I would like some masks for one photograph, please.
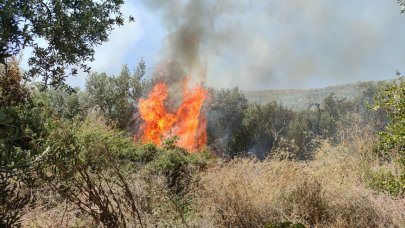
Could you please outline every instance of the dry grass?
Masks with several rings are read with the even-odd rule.
[[[173,227],[186,226],[183,211],[179,211],[178,204],[169,192],[169,190],[166,186],[166,181],[164,177],[156,175],[145,180],[142,176],[136,175],[130,175],[128,181],[130,190],[135,197],[138,204],[142,222],[144,227]],[[102,224],[94,220],[89,214],[84,212],[75,204],[66,200],[56,193],[51,191],[51,189],[42,189],[36,194],[40,197],[35,204],[25,208],[21,222],[22,227],[101,227],[107,227]],[[126,224],[121,227],[140,227],[137,217],[133,217],[131,213],[125,211],[124,215]],[[120,202],[125,198],[124,194],[120,188],[115,188],[114,193],[110,192],[109,198],[117,198]],[[84,196],[81,200],[85,200]]]
[[[196,209],[199,215],[196,223],[205,227],[262,227],[267,224],[287,221],[298,222],[311,227],[403,227],[405,223],[405,199],[394,199],[386,195],[378,194],[367,188],[364,180],[364,175],[367,165],[359,147],[365,148],[363,143],[357,142],[351,145],[341,145],[334,148],[325,142],[316,154],[315,160],[308,162],[280,161],[269,161],[259,162],[247,159],[239,159],[201,174],[201,180],[196,198]]]
[[[38,194],[40,197],[35,204],[25,208],[24,215],[21,220],[22,227],[47,227],[51,228],[64,227],[90,227],[93,223],[92,219],[88,216],[83,214],[76,206],[62,199],[55,193],[49,189],[45,188],[40,190],[41,192]]]
[[[163,177],[142,176],[142,173],[136,175],[129,181],[132,193],[137,196],[144,224],[148,227],[263,227],[267,224],[271,224],[288,221],[303,224],[309,227],[405,227],[405,199],[391,197],[368,189],[365,174],[371,170],[378,169],[380,165],[370,154],[370,146],[376,139],[363,128],[358,128],[355,123],[352,129],[341,133],[343,143],[337,146],[332,146],[325,141],[316,153],[313,160],[308,162],[267,160],[262,162],[250,159],[235,159],[227,163],[218,163],[197,175],[195,183],[186,198],[192,202],[187,209],[181,208],[184,202],[178,201],[171,195]],[[89,216],[83,215],[73,204],[67,204],[55,195],[49,194],[33,208],[29,208],[23,219],[23,227],[92,227],[96,226]]]

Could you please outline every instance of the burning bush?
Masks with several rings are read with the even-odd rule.
[[[191,152],[202,148],[206,143],[206,123],[205,114],[201,111],[204,100],[207,98],[207,91],[201,86],[190,89],[188,87],[189,78],[185,78],[182,83],[182,100],[174,112],[169,112],[165,106],[165,101],[168,97],[168,89],[166,84],[162,82],[156,84],[150,93],[147,99],[140,99],[139,104],[139,109],[140,115],[144,121],[142,128],[142,142],[151,142],[157,145],[161,145],[164,139],[174,135],[178,137],[177,145]]]

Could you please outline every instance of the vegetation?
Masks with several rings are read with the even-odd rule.
[[[2,86],[2,108],[1,131],[2,160],[1,193],[1,222],[7,226],[48,226],[52,225],[85,227],[101,225],[106,227],[151,226],[220,226],[304,227],[402,226],[405,220],[404,209],[402,135],[402,99],[403,79],[382,84],[359,83],[360,95],[350,100],[331,94],[320,103],[309,103],[306,110],[292,110],[274,102],[261,105],[249,103],[240,89],[224,90],[210,89],[211,99],[207,107],[209,116],[208,129],[209,146],[206,150],[193,154],[175,146],[176,138],[167,139],[162,147],[134,142],[132,136],[139,121],[131,115],[137,111],[135,101],[150,88],[150,82],[143,79],[145,64],[142,60],[137,69],[132,72],[125,66],[118,76],[95,73],[91,74],[83,91],[63,87],[42,91],[34,84],[25,84],[17,64],[16,60],[3,75]],[[7,87],[16,89],[11,94]],[[109,93],[110,89],[120,93]]]
[[[361,156],[356,145],[367,143],[367,141],[357,141],[350,145],[331,146],[330,144],[323,144],[318,151],[314,160],[304,163],[292,161],[282,161],[268,160],[261,162],[249,159],[237,159],[202,174],[196,206],[198,210],[198,219],[196,223],[206,227],[262,227],[268,224],[278,224],[282,222],[299,223],[309,227],[401,227],[404,221],[403,198],[395,199],[383,194],[375,194],[372,190],[367,188],[362,177],[365,166],[365,158]]]
[[[3,63],[0,67],[0,227],[254,227],[403,227],[405,222],[405,79],[401,77],[394,81],[376,83],[368,82],[356,84],[357,94],[350,99],[331,93],[320,99],[308,99],[305,108],[295,109],[276,102],[252,103],[240,89],[208,89],[210,98],[206,104],[208,145],[202,151],[187,151],[176,146],[177,137],[165,139],[163,145],[143,144],[138,141],[140,121],[137,116],[137,101],[149,91],[153,82],[145,78],[146,63],[141,60],[134,72],[124,65],[118,76],[95,72],[89,73],[84,90],[64,85],[65,69],[77,64],[86,69],[84,62],[92,59],[95,45],[105,41],[113,25],[123,24],[123,16],[119,10],[123,1],[8,1],[0,4],[2,26],[0,57]],[[34,54],[28,74],[20,69],[18,62],[13,56],[26,47],[34,47]],[[44,76],[44,82],[29,82],[34,74]],[[39,47],[35,38],[43,38],[48,42],[47,47]]]
[[[389,121],[385,131],[380,132],[380,138],[378,147],[376,151],[380,159],[389,163],[393,164],[393,168],[386,170],[380,170],[373,174],[371,178],[371,186],[380,191],[386,191],[394,195],[405,195],[405,124],[405,81],[403,77],[400,78],[390,83],[388,83],[384,86],[376,99],[375,109],[384,109],[389,117]]]
[[[22,77],[17,63],[14,59],[7,72],[4,68],[0,69],[1,86],[0,91],[1,96],[0,100],[1,104],[0,113],[0,182],[1,189],[0,200],[0,218],[1,224],[7,225],[11,225],[18,221],[21,209],[32,200],[32,196],[29,191],[24,190],[24,188],[32,186],[35,181],[35,177],[33,169],[33,162],[36,156],[39,152],[36,148],[37,143],[45,134],[45,125],[44,114],[41,102],[31,97],[26,87],[21,84]]]
[[[77,66],[88,73],[90,69],[85,62],[94,60],[94,47],[108,40],[108,35],[116,25],[123,25],[125,19],[120,9],[124,2],[121,0],[108,0],[100,2],[87,0],[85,1],[43,1],[21,0],[13,0],[0,2],[0,24],[2,29],[0,31],[0,59],[1,63],[5,64],[8,57],[15,56],[19,54],[24,48],[29,47],[33,48],[33,56],[29,59],[30,69],[27,73],[28,77],[43,76],[44,85],[59,86],[65,79],[69,75],[75,75],[79,72]],[[133,17],[129,16],[129,21],[134,21]]]
[[[368,124],[373,126],[372,131],[377,131],[383,128],[386,122],[386,117],[383,110],[379,110],[375,113],[368,108],[372,103],[373,97],[377,92],[377,86],[372,83],[358,85],[360,91],[359,95],[350,100],[339,97],[332,93],[327,96],[320,102],[308,101],[306,110],[298,110],[286,107],[274,102],[260,105],[256,104],[250,104],[239,89],[212,91],[213,101],[210,105],[208,129],[209,135],[209,144],[213,145],[217,153],[233,156],[244,156],[248,154],[252,154],[263,160],[266,156],[276,156],[277,151],[288,153],[281,156],[297,159],[308,159],[316,148],[320,139],[328,139],[335,143],[339,143],[339,130],[351,125],[353,117],[362,119],[362,125]]]
[[[405,11],[405,1],[403,0],[398,0],[396,1],[400,4],[401,8],[401,13],[404,13]]]

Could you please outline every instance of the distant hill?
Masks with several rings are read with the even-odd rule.
[[[343,97],[351,99],[360,94],[359,83],[351,83],[353,84],[339,85],[316,89],[293,89],[271,90],[267,90],[245,91],[245,95],[247,99],[251,102],[259,104],[264,104],[275,101],[285,106],[295,109],[303,109],[309,106],[308,105],[309,101],[316,102],[321,102],[324,98],[333,93],[338,97]]]

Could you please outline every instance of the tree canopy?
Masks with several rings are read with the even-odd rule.
[[[70,75],[77,75],[79,68],[87,73],[90,69],[86,63],[94,60],[94,47],[108,40],[108,35],[113,29],[115,25],[119,26],[124,24],[126,18],[121,11],[124,0],[104,0],[100,1],[84,0],[51,0],[47,1],[39,0],[1,0],[0,5],[0,59],[1,63],[6,64],[7,58],[13,56],[17,55],[24,49],[28,47],[33,48],[33,54],[29,59],[30,70],[25,74],[28,79],[34,76],[42,76],[44,81],[45,86],[57,86],[64,82],[65,78]],[[128,20],[133,21],[133,17],[129,15]]]
[[[405,11],[405,0],[398,0],[397,2],[400,4],[401,8],[401,13],[404,13]]]

